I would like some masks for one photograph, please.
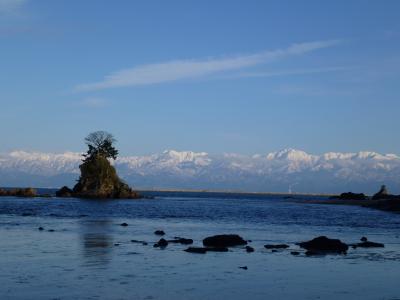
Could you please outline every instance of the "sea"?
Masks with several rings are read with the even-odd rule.
[[[28,198],[0,197],[0,299],[226,299],[400,299],[400,215],[356,206],[313,204],[308,200],[325,200],[324,196],[186,192],[143,192],[148,198],[137,200],[87,200],[71,198]],[[194,239],[194,246],[202,246],[203,238],[218,234],[240,234],[256,251],[248,254],[243,247],[230,248],[229,252],[198,254],[184,252],[188,245],[170,244],[164,249],[152,247],[161,237],[154,234],[154,230],[164,230],[166,240],[181,237]],[[385,248],[349,249],[347,255],[307,256],[296,243],[324,235],[348,243],[355,243],[365,236],[371,241],[385,243]],[[274,252],[265,248],[264,244],[288,244],[290,248]],[[291,255],[296,250],[300,255]]]

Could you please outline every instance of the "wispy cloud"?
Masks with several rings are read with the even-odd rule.
[[[222,72],[237,70],[262,64],[278,60],[286,57],[300,55],[321,49],[331,47],[341,42],[337,40],[328,40],[294,44],[287,48],[247,55],[242,55],[230,57],[212,58],[201,60],[177,60],[161,63],[144,65],[128,69],[118,71],[104,77],[104,79],[98,82],[83,84],[79,85],[74,88],[75,91],[88,91],[130,86],[147,85],[200,77]]]
[[[325,68],[321,68],[299,69],[289,70],[277,71],[273,71],[269,72],[267,71],[261,72],[263,71],[253,72],[243,72],[236,74],[225,76],[225,78],[240,78],[263,77],[270,77],[300,75],[317,74],[322,73],[326,73],[344,71],[354,69],[351,67],[327,67]]]
[[[17,15],[19,14],[22,7],[26,4],[27,0],[0,0],[0,16],[10,16]]]

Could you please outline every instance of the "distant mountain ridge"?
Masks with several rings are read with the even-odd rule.
[[[385,183],[393,193],[400,193],[400,157],[394,154],[381,154],[374,152],[345,153],[331,152],[320,155],[312,155],[300,150],[292,149],[285,149],[263,155],[255,155],[251,156],[229,153],[217,155],[200,152],[167,150],[161,153],[144,156],[127,156],[118,158],[114,163],[120,176],[129,184],[139,188],[227,190],[269,192],[282,192],[335,193],[346,191],[356,191],[370,193],[375,192],[381,184]],[[19,151],[15,151],[8,153],[0,154],[0,186],[18,186],[59,187],[63,185],[73,185],[79,174],[78,166],[81,162],[81,153],[67,152],[59,154]]]

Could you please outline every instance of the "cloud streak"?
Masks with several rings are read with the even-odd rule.
[[[258,65],[275,61],[287,57],[300,55],[337,45],[340,41],[336,40],[328,40],[294,44],[287,48],[247,55],[217,58],[212,58],[201,60],[177,60],[161,63],[144,65],[114,72],[104,77],[102,81],[78,85],[74,87],[74,91],[89,91],[113,88],[146,85],[203,77],[217,73],[242,69]]]

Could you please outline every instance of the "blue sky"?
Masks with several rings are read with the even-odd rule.
[[[357,151],[364,150],[400,154],[400,1],[121,1],[66,1],[0,0],[0,137],[0,153],[18,149],[49,152],[84,151],[83,137],[93,130],[107,130],[115,135],[122,154],[149,154],[167,149],[205,151],[212,153],[233,152],[247,154],[264,153],[289,147],[301,149],[316,154],[329,151]]]

